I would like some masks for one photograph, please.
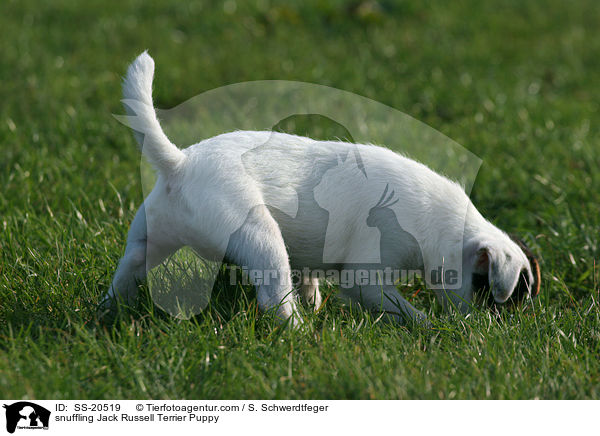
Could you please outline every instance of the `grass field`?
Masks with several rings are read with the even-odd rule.
[[[328,2],[317,0],[280,3],[264,0],[252,7],[236,1],[191,3],[95,0],[89,2],[13,0],[0,4],[0,350],[0,398],[198,398],[447,399],[600,398],[600,300],[598,280],[600,209],[600,12],[595,0],[532,2],[506,0],[487,6],[481,1]],[[499,227],[522,236],[540,258],[543,275],[542,295],[534,304],[496,319],[483,309],[465,317],[443,314],[427,291],[412,300],[431,317],[432,329],[407,328],[384,324],[368,313],[352,311],[331,298],[319,314],[307,316],[307,330],[299,332],[278,329],[272,319],[258,315],[252,289],[223,287],[204,313],[190,321],[176,320],[150,308],[116,322],[112,329],[97,323],[95,305],[108,286],[124,245],[129,224],[142,199],[138,152],[132,134],[110,114],[122,113],[120,79],[128,63],[145,48],[156,60],[155,105],[167,109],[205,90],[237,82],[262,79],[289,79],[329,85],[380,101],[423,121],[469,149],[484,161],[471,195],[476,207]]]

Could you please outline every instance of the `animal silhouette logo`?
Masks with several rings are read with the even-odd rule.
[[[394,190],[389,191],[389,184],[387,184],[377,204],[370,209],[368,215],[366,222],[367,226],[377,228],[380,233],[380,252],[381,264],[384,266],[394,266],[398,261],[397,256],[394,255],[398,247],[419,247],[419,243],[410,233],[405,231],[398,221],[396,213],[392,207],[400,201],[400,198],[396,198]],[[416,268],[423,264],[420,248],[413,250],[408,250],[412,253],[419,253],[413,259],[404,259],[402,264],[411,265]]]
[[[48,429],[50,416],[51,412],[45,408],[34,403],[25,401],[21,401],[8,405],[4,405],[6,417],[6,428],[9,433],[14,433],[17,428],[22,429]]]

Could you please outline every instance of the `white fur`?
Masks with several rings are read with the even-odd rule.
[[[230,261],[251,269],[280,271],[280,277],[267,285],[257,283],[258,304],[263,311],[274,307],[282,319],[292,318],[293,323],[302,322],[296,314],[296,301],[288,279],[292,267],[314,269],[334,264],[340,268],[356,266],[364,249],[386,240],[373,224],[365,225],[367,216],[388,184],[402,201],[392,207],[400,226],[411,236],[401,237],[396,252],[393,247],[390,255],[397,268],[430,271],[441,265],[462,266],[462,285],[453,292],[438,291],[443,302],[451,301],[466,309],[472,296],[471,277],[474,272],[489,274],[496,302],[503,302],[510,298],[522,270],[532,280],[531,266],[522,250],[504,233],[482,217],[460,186],[419,163],[378,146],[330,141],[316,141],[308,138],[264,131],[237,131],[216,136],[180,151],[164,134],[152,106],[153,59],[144,51],[130,66],[124,84],[124,100],[132,127],[145,155],[158,172],[158,181],[131,225],[125,255],[121,260],[105,302],[113,301],[117,295],[129,301],[136,296],[136,282],[144,278],[146,272],[182,246],[190,246],[204,258],[222,260],[229,244]],[[411,306],[391,285],[382,290],[395,296],[383,299],[380,285],[342,290],[345,296],[374,308],[397,313],[398,308],[415,319],[423,319],[424,315]],[[327,230],[326,253],[310,244],[312,229],[323,225],[316,217],[296,215],[298,203],[310,189],[319,205],[326,205],[333,223]],[[306,171],[295,171],[299,162],[319,162],[330,159],[340,163],[316,186],[307,186],[310,180]],[[317,281],[305,277],[300,293],[317,308],[321,302]],[[269,159],[249,159],[247,153],[268,143]],[[368,173],[368,183],[356,183],[362,176],[353,157],[358,152]],[[236,232],[233,247],[229,237]],[[382,259],[362,259],[366,263]],[[284,213],[273,213],[273,207]]]

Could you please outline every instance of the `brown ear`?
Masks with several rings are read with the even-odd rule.
[[[535,297],[539,295],[541,286],[541,273],[538,260],[529,249],[524,242],[514,235],[510,235],[511,239],[520,247],[526,256],[530,264],[533,276],[533,282],[531,286],[530,293],[531,297]]]

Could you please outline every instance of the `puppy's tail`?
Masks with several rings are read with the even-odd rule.
[[[123,83],[123,101],[128,117],[117,117],[124,121],[134,130],[134,134],[141,148],[143,153],[156,170],[163,174],[174,173],[185,159],[185,154],[167,138],[162,129],[156,115],[152,100],[152,86],[154,71],[154,61],[146,51],[137,57],[129,67]]]

